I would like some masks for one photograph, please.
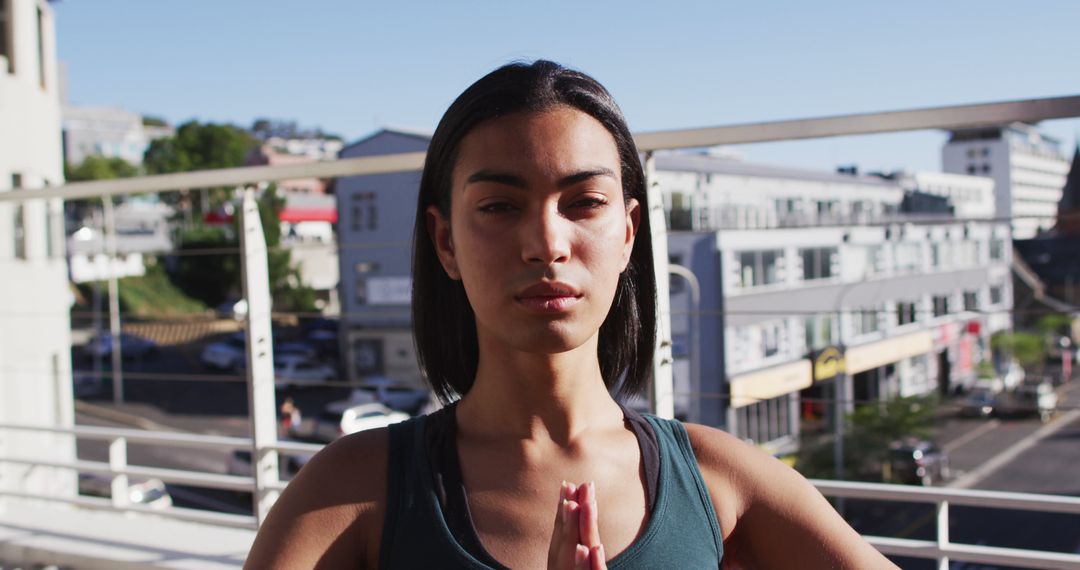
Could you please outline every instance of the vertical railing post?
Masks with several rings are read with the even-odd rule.
[[[652,413],[663,418],[674,418],[672,341],[671,336],[667,230],[659,182],[656,175],[655,160],[652,152],[647,152],[645,156],[644,167],[648,206],[648,211],[640,214],[648,216],[651,234],[657,297],[657,340],[653,366],[653,380],[650,393],[650,405]]]
[[[109,444],[109,464],[112,474],[110,486],[111,490],[111,500],[114,507],[121,508],[127,506],[130,501],[128,477],[125,472],[127,468],[127,445],[126,438],[120,437],[111,440]]]
[[[240,229],[241,259],[243,290],[248,307],[246,321],[247,390],[252,439],[252,467],[255,483],[253,500],[256,519],[261,526],[279,493],[274,487],[279,481],[278,454],[273,448],[277,441],[277,427],[272,345],[270,287],[266,243],[258,207],[251,187],[243,191]]]
[[[115,272],[117,255],[116,232],[113,200],[112,196],[103,197],[106,247],[106,268],[108,279],[108,288],[111,346],[110,351],[112,371],[111,375],[113,387],[114,403],[119,404],[123,402],[124,398],[122,366],[121,329],[119,310],[118,279]]]
[[[939,500],[936,506],[937,546],[939,552],[948,548],[950,542],[949,535],[949,504],[947,500]],[[949,570],[950,563],[947,555],[943,554],[939,554],[937,561],[938,570]]]

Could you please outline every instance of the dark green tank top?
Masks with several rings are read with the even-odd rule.
[[[609,569],[704,568],[719,568],[723,550],[719,524],[684,427],[677,421],[645,416],[653,427],[658,443],[660,459],[658,488],[650,518],[644,531],[629,547],[608,562]],[[424,437],[425,415],[389,427],[389,438],[387,503],[380,550],[380,568],[462,568],[487,570],[491,568],[470,554],[453,536],[443,515],[429,465]]]

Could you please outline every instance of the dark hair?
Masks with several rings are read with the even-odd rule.
[[[617,389],[618,396],[641,393],[650,375],[656,332],[656,288],[644,173],[635,144],[622,113],[607,90],[593,78],[549,61],[539,60],[531,64],[513,63],[500,67],[472,84],[453,102],[440,121],[428,148],[420,185],[414,233],[412,310],[413,332],[419,364],[437,396],[446,403],[467,392],[473,384],[478,364],[478,344],[474,314],[461,282],[451,279],[442,267],[427,230],[425,211],[434,203],[446,218],[450,216],[451,180],[461,142],[479,123],[520,112],[537,112],[564,105],[586,113],[600,122],[613,135],[620,157],[624,199],[635,198],[640,205],[640,221],[629,264],[620,276],[612,305],[600,329],[598,351],[601,373],[609,390]]]

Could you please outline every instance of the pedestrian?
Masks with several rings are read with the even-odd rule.
[[[611,95],[591,77],[547,61],[502,66],[467,88],[448,109],[431,139],[420,184],[413,254],[413,328],[420,366],[445,408],[385,429],[366,431],[336,441],[318,454],[286,489],[261,528],[246,564],[248,568],[711,568],[744,565],[757,568],[880,568],[893,566],[857,534],[804,478],[771,456],[716,429],[643,415],[621,404],[625,397],[641,393],[648,383],[655,340],[656,294],[644,173],[629,130]]]
[[[300,427],[302,419],[301,413],[291,396],[287,396],[280,407],[280,424],[279,437],[291,437]]]

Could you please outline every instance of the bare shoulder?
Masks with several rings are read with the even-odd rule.
[[[895,568],[893,564],[869,545],[840,517],[829,503],[808,481],[792,468],[756,447],[715,428],[686,423],[687,433],[718,516],[725,540],[725,557],[747,567],[854,568]],[[788,547],[775,548],[778,540]]]
[[[385,504],[389,436],[386,428],[361,432],[344,437],[325,447],[309,461],[281,495],[259,531],[246,563],[245,568],[301,568],[376,567],[378,558],[378,550]]]

